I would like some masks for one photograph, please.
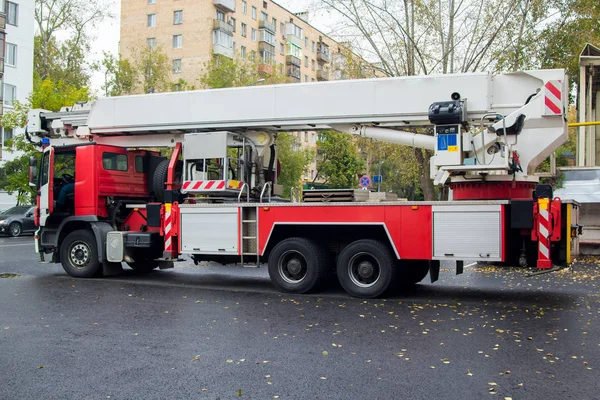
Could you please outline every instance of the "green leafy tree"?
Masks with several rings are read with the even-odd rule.
[[[364,171],[365,165],[351,136],[346,134],[334,131],[324,131],[319,134],[317,164],[317,172],[315,177],[313,183],[318,180],[332,188],[353,188],[358,186],[358,178],[360,173]]]
[[[289,83],[289,78],[280,70],[276,66],[272,66],[272,73],[259,72],[258,62],[236,58],[232,59],[217,55],[205,64],[204,71],[199,79],[201,85],[206,88],[222,88],[246,86],[252,86],[258,84],[266,84]]]
[[[118,96],[133,93],[138,80],[136,70],[129,60],[115,57],[113,54],[107,52],[103,52],[103,58],[100,64],[100,68],[104,70],[104,81],[102,88],[105,96]]]
[[[170,79],[171,64],[168,56],[162,47],[153,48],[147,45],[143,45],[138,47],[134,54],[133,60],[129,61],[137,72],[136,93],[142,93],[169,92],[173,88]]]
[[[278,152],[278,157],[282,165],[281,173],[278,178],[278,184],[283,185],[283,197],[289,197],[292,189],[301,190],[302,181],[301,178],[306,167],[314,158],[314,151],[310,149],[301,149],[295,136],[291,134],[283,132],[278,134],[276,141]]]

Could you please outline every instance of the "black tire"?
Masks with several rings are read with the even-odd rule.
[[[154,195],[158,201],[162,203],[164,199],[165,190],[169,163],[169,160],[162,160],[157,166],[154,172],[152,179],[152,188]]]
[[[162,160],[157,166],[154,172],[152,179],[152,190],[158,202],[164,202],[166,186],[168,171],[170,160]],[[175,182],[181,182],[182,177],[182,173],[183,163],[179,160],[176,165],[175,172]]]
[[[304,238],[296,237],[292,237],[284,240],[276,245],[271,252],[268,259],[268,269],[271,280],[278,288],[285,292],[292,293],[306,293],[317,290],[326,280],[328,264],[327,263],[328,258],[324,249],[313,241]]]
[[[342,250],[338,258],[337,267],[337,273],[340,283],[346,292],[354,297],[363,298],[375,298],[381,296],[390,286],[395,279],[397,267],[397,261],[390,248],[377,240],[363,239],[352,243]]]
[[[99,262],[96,241],[94,234],[90,231],[83,229],[71,232],[63,241],[60,248],[60,259],[64,270],[70,275],[74,277],[87,278],[93,277],[102,272],[101,263]]]
[[[396,278],[398,282],[399,286],[410,286],[418,283],[422,281],[427,275],[429,271],[429,262],[426,260],[399,260],[397,263],[398,267],[397,276]]]
[[[17,237],[21,235],[22,233],[22,225],[18,222],[12,222],[9,226],[8,231],[8,235],[11,237]]]

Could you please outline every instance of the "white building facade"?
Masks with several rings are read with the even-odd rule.
[[[4,15],[5,21],[4,38],[0,44],[4,48],[3,55],[2,97],[3,113],[11,111],[14,100],[25,103],[32,91],[33,81],[34,20],[35,0],[0,0],[0,13]],[[4,142],[14,136],[24,133],[23,129],[17,128],[10,130],[1,128],[0,169],[5,161],[13,160],[21,154],[8,152],[4,146]],[[11,196],[0,190],[0,211],[16,205],[16,195]]]

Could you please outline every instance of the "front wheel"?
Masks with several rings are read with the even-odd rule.
[[[281,242],[274,247],[269,256],[268,263],[268,269],[271,280],[277,287],[286,292],[293,293],[306,293],[314,290],[325,281],[327,273],[327,256],[323,248],[314,242],[304,238],[295,237],[286,239]]]
[[[337,273],[340,283],[347,293],[354,297],[365,298],[373,298],[381,296],[390,286],[395,277],[396,269],[396,260],[389,248],[379,241],[367,239],[355,241],[342,250],[338,258],[337,269]]]
[[[21,235],[22,231],[22,227],[20,223],[18,222],[14,222],[9,225],[8,235],[12,237],[17,237]]]
[[[101,265],[99,261],[95,237],[92,232],[83,229],[71,232],[63,241],[60,250],[60,259],[64,270],[70,275],[74,277],[87,278],[97,275],[101,270]]]

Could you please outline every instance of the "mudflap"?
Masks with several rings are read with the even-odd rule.
[[[430,276],[431,283],[433,283],[439,279],[440,267],[441,264],[439,260],[430,260],[429,262]]]

